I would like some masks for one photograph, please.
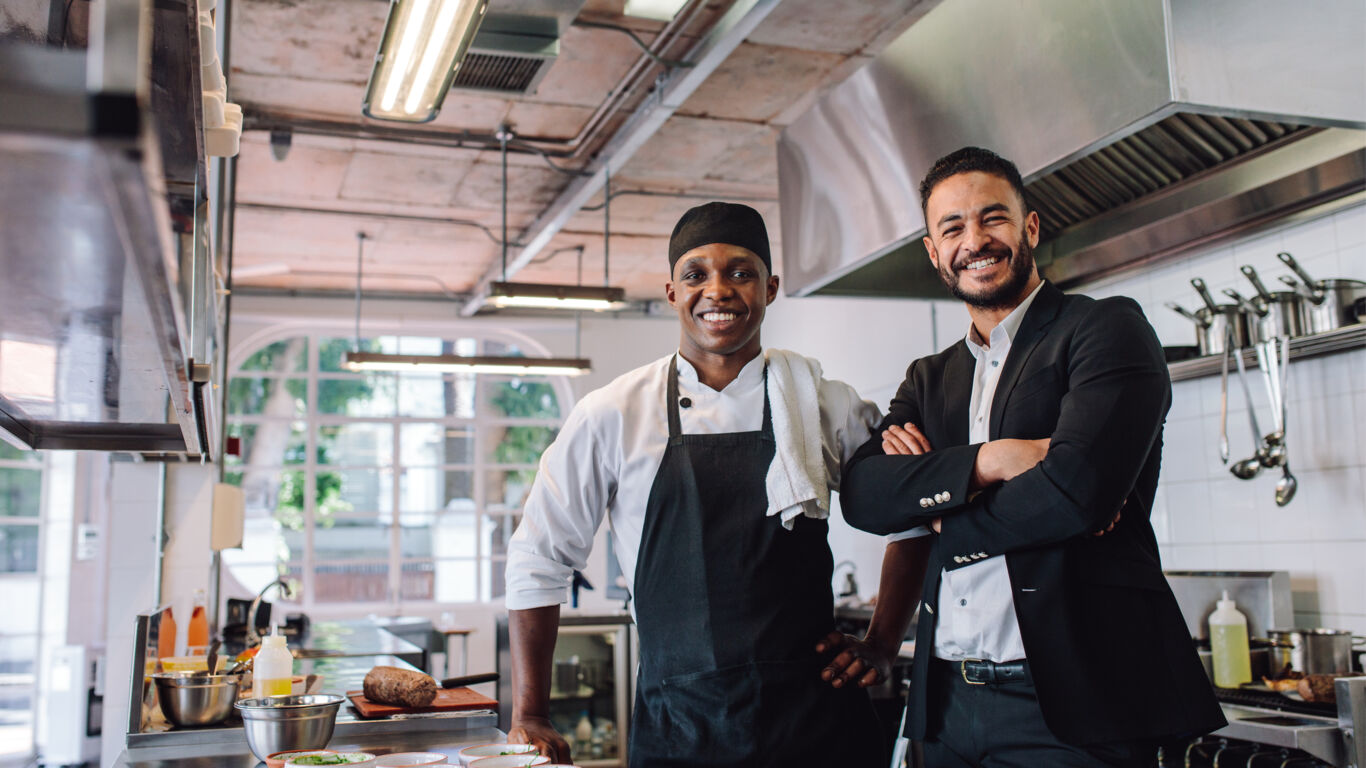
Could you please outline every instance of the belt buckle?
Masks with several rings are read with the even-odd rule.
[[[966,670],[966,666],[968,662],[981,662],[985,660],[977,658],[965,658],[960,661],[960,673],[965,682],[970,685],[985,685],[986,681],[973,681],[968,678]]]

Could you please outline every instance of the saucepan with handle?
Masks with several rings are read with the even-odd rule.
[[[1366,320],[1358,314],[1358,302],[1366,296],[1366,282],[1352,279],[1338,279],[1316,280],[1288,253],[1282,252],[1276,256],[1298,276],[1302,283],[1283,275],[1281,281],[1299,293],[1305,299],[1302,305],[1304,330],[1308,333],[1318,333],[1335,330],[1342,327]]]

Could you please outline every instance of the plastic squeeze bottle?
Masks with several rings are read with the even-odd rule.
[[[172,609],[169,605],[164,611],[159,626],[157,644],[157,654],[159,658],[171,657],[175,656],[177,628]]]
[[[196,590],[193,610],[187,630],[187,654],[192,655],[199,655],[208,653],[209,635],[208,623],[205,606],[206,600],[205,590]]]
[[[274,625],[271,634],[263,638],[261,650],[255,657],[253,672],[254,679],[253,690],[253,698],[290,695],[291,691],[293,660],[292,654],[286,645],[285,637],[279,633],[279,625]]]
[[[1234,688],[1251,681],[1250,658],[1246,617],[1236,608],[1226,589],[1209,619],[1209,627],[1213,660],[1214,684],[1222,688]]]

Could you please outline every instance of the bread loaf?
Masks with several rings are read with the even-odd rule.
[[[363,683],[363,691],[366,698],[371,702],[404,707],[424,707],[430,705],[437,696],[437,686],[432,677],[422,673],[389,666],[375,666],[365,677]]]

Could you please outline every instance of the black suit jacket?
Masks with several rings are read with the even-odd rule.
[[[841,493],[842,512],[853,526],[878,534],[897,532],[943,517],[942,533],[932,539],[920,614],[907,731],[916,740],[926,737],[928,664],[933,652],[941,569],[957,569],[988,556],[1005,555],[1020,630],[1046,724],[1061,741],[1077,744],[1160,738],[1208,732],[1226,724],[1162,570],[1149,517],[1158,480],[1163,422],[1171,401],[1170,379],[1159,342],[1138,305],[1130,299],[1068,296],[1046,282],[1024,317],[1001,372],[990,415],[990,438],[1052,439],[1045,459],[1032,469],[969,500],[968,488],[979,445],[968,445],[968,411],[976,362],[964,342],[912,363],[882,426],[911,422],[919,426],[934,450],[921,456],[883,456],[880,430],[853,456],[844,471]],[[1124,515],[1114,530],[1098,538],[1091,534],[1106,528],[1122,506]],[[922,504],[946,493],[947,501]]]

